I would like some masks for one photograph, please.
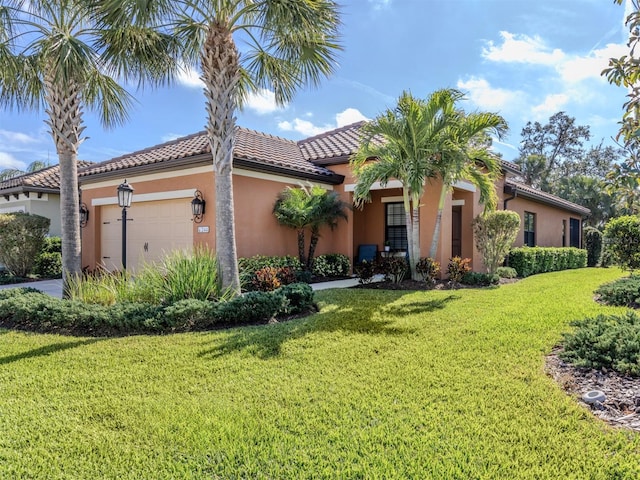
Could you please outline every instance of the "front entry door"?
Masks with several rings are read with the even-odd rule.
[[[456,256],[461,257],[462,255],[461,249],[462,223],[462,206],[452,206],[452,244],[451,248],[452,254],[452,258]]]

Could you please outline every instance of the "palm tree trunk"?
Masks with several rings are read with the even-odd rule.
[[[448,189],[448,185],[443,181],[442,189],[440,195],[437,214],[435,223],[433,236],[430,249],[429,256],[433,259],[435,259],[439,242],[441,229],[442,217],[446,196]]]
[[[403,186],[403,202],[405,214],[406,227],[407,241],[408,245],[409,263],[411,271],[411,276],[413,280],[417,275],[416,269],[415,267],[417,260],[415,256],[415,246],[416,240],[414,236],[414,218],[412,205],[408,189]]]
[[[310,242],[309,249],[309,253],[307,258],[306,269],[307,271],[312,272],[313,268],[313,264],[315,252],[320,236],[318,227],[312,227]]]
[[[202,79],[205,84],[206,107],[208,116],[207,131],[211,147],[215,177],[216,205],[216,254],[218,259],[222,286],[234,294],[240,294],[240,287],[235,232],[232,170],[233,164],[233,152],[235,136],[235,111],[237,104],[237,90],[239,79],[239,56],[230,31],[222,25],[215,23],[210,26],[204,46],[201,59],[202,65]]]
[[[297,233],[298,245],[298,252],[301,268],[305,268],[306,263],[305,252],[305,233],[304,229],[298,229]]]
[[[81,248],[79,210],[79,195],[77,169],[77,158],[78,148],[83,140],[81,136],[84,129],[82,125],[82,113],[80,97],[80,85],[68,82],[63,82],[50,75],[45,75],[45,101],[48,106],[46,110],[49,119],[44,121],[49,127],[54,141],[59,159],[60,171],[60,204],[62,235],[62,258],[63,296],[68,298],[68,278],[81,274]]]
[[[416,265],[420,258],[420,240],[419,217],[419,200],[414,198],[413,201],[412,218],[412,241],[411,243],[413,247],[412,251],[410,252],[409,261],[411,272],[411,277],[414,281],[420,279],[416,269]]]

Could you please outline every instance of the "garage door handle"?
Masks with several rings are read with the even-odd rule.
[[[106,259],[110,259],[110,257],[108,256],[104,256],[101,258]]]

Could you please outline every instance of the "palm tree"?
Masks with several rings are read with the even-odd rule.
[[[306,269],[312,271],[314,262],[315,252],[320,236],[320,231],[323,226],[328,226],[333,230],[337,225],[340,218],[347,220],[348,218],[347,212],[352,206],[342,200],[337,192],[324,190],[320,187],[315,187],[315,191],[310,200],[313,205],[312,211],[311,232],[309,251],[307,258]]]
[[[311,223],[313,205],[309,200],[311,193],[309,188],[303,186],[299,188],[294,188],[288,187],[279,194],[273,208],[273,212],[279,224],[295,229],[297,231],[298,249],[298,256],[301,266],[306,266],[307,262],[305,254],[305,230]]]
[[[185,65],[199,69],[204,86],[205,100],[208,118],[206,128],[211,146],[215,179],[216,203],[216,252],[219,260],[223,285],[236,293],[240,292],[235,235],[233,200],[232,167],[235,132],[235,113],[250,93],[262,88],[273,89],[278,104],[285,104],[291,100],[296,90],[306,84],[318,84],[321,78],[330,74],[336,65],[334,56],[339,49],[338,39],[339,16],[337,4],[332,0],[190,0],[99,0],[111,12],[110,19],[115,22],[125,14],[133,19],[152,20],[168,24],[183,46]]]
[[[10,168],[4,169],[0,171],[0,181],[8,180],[9,179],[29,173],[33,173],[37,171],[51,166],[48,162],[34,161],[29,164],[25,170],[22,170],[14,168]]]
[[[336,227],[340,218],[347,219],[347,211],[351,206],[340,199],[339,195],[335,192],[326,190],[318,186],[302,186],[298,188],[289,187],[279,194],[273,208],[273,212],[280,224],[296,230],[298,239],[298,255],[300,263],[305,270],[312,271],[315,252],[320,236],[320,231],[323,226],[328,226],[332,229]],[[311,234],[308,255],[305,254],[305,232],[307,228],[311,228]]]
[[[45,122],[49,127],[57,151],[60,167],[60,205],[61,211],[63,278],[81,273],[77,164],[78,149],[83,140],[83,115],[85,108],[94,111],[107,129],[125,122],[132,100],[131,95],[115,80],[143,82],[161,82],[176,63],[170,55],[174,41],[171,37],[140,25],[110,25],[99,10],[87,0],[5,0],[0,7],[0,106],[25,110],[38,110],[43,106],[47,115]]]
[[[388,110],[369,123],[363,125],[363,138],[359,149],[350,161],[358,181],[353,195],[356,205],[361,205],[370,198],[370,190],[377,181],[385,185],[394,178],[401,182],[409,251],[409,261],[413,278],[417,280],[416,263],[420,257],[419,211],[421,198],[425,190],[426,181],[436,175],[436,157],[442,149],[443,136],[448,125],[450,113],[448,109],[460,92],[449,89],[435,91],[427,100],[416,99],[409,92],[403,92],[394,108]]]
[[[443,210],[446,196],[456,182],[461,180],[470,181],[479,189],[480,197],[480,202],[484,204],[486,211],[495,209],[497,202],[497,195],[495,189],[495,181],[501,172],[501,163],[499,158],[490,152],[490,146],[485,142],[476,141],[477,137],[486,138],[486,134],[490,132],[500,138],[507,132],[508,127],[506,121],[499,115],[487,112],[477,112],[466,114],[460,110],[456,110],[455,102],[463,98],[462,94],[458,93],[449,97],[450,104],[445,108],[450,114],[442,148],[437,157],[436,171],[442,182],[434,231],[429,256],[435,258],[439,241]]]

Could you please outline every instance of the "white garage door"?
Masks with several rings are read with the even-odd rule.
[[[193,227],[190,201],[187,199],[164,200],[134,203],[127,211],[127,270],[134,272],[146,262],[158,260],[170,251],[178,249],[193,249]],[[122,231],[121,219],[122,215],[122,209],[116,205],[102,206],[101,247],[102,263],[109,270],[121,269]]]

